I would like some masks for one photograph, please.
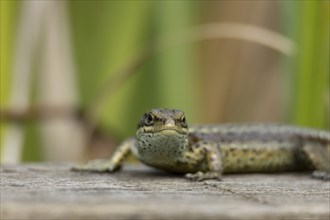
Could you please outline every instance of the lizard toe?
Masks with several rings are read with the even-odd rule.
[[[197,172],[192,174],[193,173],[190,173],[186,174],[186,178],[187,178],[191,180],[198,181],[198,182],[203,181],[209,179],[215,179],[220,181],[222,178],[220,174],[216,172],[208,172],[204,173],[200,171]]]
[[[112,172],[116,171],[119,167],[115,167],[109,160],[94,160],[90,161],[86,164],[75,166],[74,165],[71,169],[71,171],[84,172],[99,172],[97,173],[106,172]]]

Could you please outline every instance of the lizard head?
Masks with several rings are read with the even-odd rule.
[[[188,141],[188,127],[184,113],[180,110],[168,109],[153,109],[144,114],[141,118],[138,123],[136,134],[137,140],[137,146],[139,157],[141,161],[152,166],[169,169],[169,167],[174,166],[176,158],[179,158],[186,148]]]
[[[157,109],[153,109],[143,115],[140,119],[138,123],[137,130],[137,134],[142,133],[153,133],[172,134],[178,133],[184,135],[188,133],[188,127],[184,112],[183,111],[174,109],[159,108]]]

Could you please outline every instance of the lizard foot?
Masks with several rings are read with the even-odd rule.
[[[209,179],[213,179],[220,180],[222,179],[221,173],[220,175],[218,172],[208,172],[204,173],[200,171],[196,172],[198,173],[192,173],[194,174],[190,173],[186,174],[185,177],[191,180],[197,181],[201,181]]]
[[[321,171],[317,170],[313,172],[312,175],[313,178],[325,180],[330,181],[330,173],[326,171]]]
[[[84,172],[114,172],[120,168],[116,166],[110,161],[108,160],[96,159],[98,160],[94,160],[90,161],[86,164],[75,166],[71,168],[71,171]]]

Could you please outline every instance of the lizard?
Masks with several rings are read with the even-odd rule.
[[[127,155],[133,153],[142,163],[156,168],[175,173],[182,173],[189,179],[197,181],[212,179],[221,180],[224,173],[274,172],[313,170],[313,177],[330,180],[330,135],[329,131],[278,124],[248,124],[198,125],[189,127],[184,112],[180,110],[163,108],[157,108],[144,113],[138,123],[135,138],[129,138],[121,143],[117,148],[110,159],[93,160],[84,165],[72,167],[72,171],[111,172],[119,171]]]

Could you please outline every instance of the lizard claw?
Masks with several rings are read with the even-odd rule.
[[[215,179],[220,181],[222,178],[222,176],[217,172],[208,172],[204,173],[200,171],[199,171],[195,173],[189,173],[184,176],[189,179],[195,181],[199,181],[197,182],[209,179]]]
[[[116,171],[119,167],[114,166],[114,165],[111,161],[107,160],[97,159],[99,160],[94,160],[90,161],[86,164],[75,166],[74,165],[71,169],[71,171],[84,172],[112,172]]]

